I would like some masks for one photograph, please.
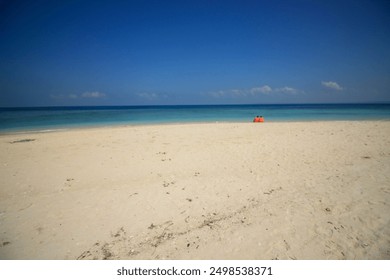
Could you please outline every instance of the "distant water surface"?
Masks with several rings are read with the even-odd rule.
[[[290,121],[320,121],[343,120],[390,120],[390,104],[317,104],[311,105],[295,104],[293,105],[202,105],[180,106],[120,106],[98,107],[66,107],[0,108],[0,132],[39,131],[83,127],[89,127],[119,125],[157,124],[200,122],[251,122],[254,116],[262,114],[267,122]]]

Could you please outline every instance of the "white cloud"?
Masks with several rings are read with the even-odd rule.
[[[241,95],[245,95],[246,94],[245,91],[244,91],[240,89],[234,89],[230,91],[232,92],[231,93],[234,95],[240,96]]]
[[[337,83],[332,81],[330,81],[326,82],[322,81],[321,83],[324,87],[335,90],[340,91],[344,89]]]
[[[260,93],[264,94],[268,94],[272,92],[272,88],[269,86],[267,85],[263,85],[265,86],[252,88],[249,91],[252,95]]]
[[[80,97],[85,98],[102,98],[106,97],[106,94],[100,92],[94,91],[96,92],[85,92],[80,95]]]
[[[137,93],[136,95],[141,98],[149,100],[153,100],[158,99],[159,96],[155,93],[141,92],[142,93]]]
[[[298,94],[300,91],[294,88],[285,86],[286,87],[280,88],[275,89],[275,92],[277,92],[289,94]]]
[[[272,92],[272,88],[270,86],[266,85],[261,87],[256,87],[249,89],[240,89],[222,90],[218,91],[210,92],[210,95],[216,98],[224,97],[228,96],[233,97],[245,97],[250,95],[263,94],[268,94]]]
[[[50,95],[50,98],[60,100],[68,99],[72,99],[87,98],[102,98],[106,97],[106,94],[99,92],[84,92],[84,93],[77,95],[79,94],[54,94]]]
[[[211,91],[210,95],[216,98],[227,97],[240,97],[255,96],[260,94],[264,95],[277,94],[287,94],[294,95],[302,93],[304,93],[304,91],[296,89],[291,87],[285,86],[286,87],[276,88],[274,89],[267,85],[262,86],[250,88],[251,89],[239,89],[223,90],[212,92]]]

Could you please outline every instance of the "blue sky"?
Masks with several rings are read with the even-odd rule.
[[[186,104],[242,104],[352,102],[390,102],[390,1],[328,1],[301,0],[281,1],[228,1],[199,0],[187,1],[40,1],[0,0],[0,107],[17,106],[151,105]]]

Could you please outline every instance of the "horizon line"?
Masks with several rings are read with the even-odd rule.
[[[159,104],[141,105],[51,105],[43,106],[39,105],[35,106],[0,106],[0,109],[20,109],[33,108],[37,109],[42,108],[82,108],[89,107],[93,108],[116,107],[169,107],[173,106],[177,107],[200,106],[269,106],[276,105],[280,106],[299,105],[371,105],[390,105],[390,101],[379,101],[375,102],[328,102],[322,103],[318,102],[292,103],[245,103],[239,104],[241,103],[230,104],[226,103],[214,104],[163,104],[157,105]]]

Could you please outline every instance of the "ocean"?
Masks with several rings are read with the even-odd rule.
[[[370,120],[390,120],[390,104],[290,104],[288,105],[197,105],[175,106],[117,106],[95,107],[49,107],[17,108],[0,108],[0,132],[47,131],[72,128],[123,125],[164,124],[175,123],[208,122],[251,122],[256,115],[263,115],[266,122],[311,121],[351,120],[355,121]]]

